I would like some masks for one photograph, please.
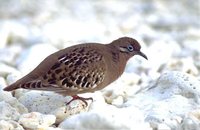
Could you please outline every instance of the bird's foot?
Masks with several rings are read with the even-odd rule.
[[[72,96],[72,99],[68,102],[65,104],[68,105],[73,101],[76,100],[80,100],[84,102],[86,106],[88,106],[88,102],[87,104],[86,100],[92,100],[93,102],[93,98],[92,97],[88,98],[80,97],[77,95]]]

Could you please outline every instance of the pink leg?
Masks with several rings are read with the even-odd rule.
[[[75,95],[71,97],[73,98],[68,102],[65,104],[68,105],[73,101],[76,100],[80,100],[84,102],[87,107],[88,103],[85,101],[88,100],[92,100],[93,102],[93,98],[89,97],[91,98],[85,98],[77,96],[79,95]]]

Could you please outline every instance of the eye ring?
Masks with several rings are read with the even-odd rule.
[[[135,49],[133,47],[130,43],[127,47],[127,49],[131,52]]]

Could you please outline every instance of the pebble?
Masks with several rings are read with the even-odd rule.
[[[0,104],[0,120],[14,120],[15,121],[19,119],[20,115],[20,113],[8,103],[4,102],[6,101],[1,101]]]
[[[14,111],[16,111],[16,113],[23,114],[28,112],[27,108],[22,104],[14,97],[11,95],[11,93],[0,90],[0,102],[4,103],[2,104],[7,104],[7,108],[8,106],[10,110],[11,109]]]
[[[95,111],[85,113],[81,113],[79,114],[68,118],[64,121],[57,127],[64,129],[128,129],[147,130],[151,130],[151,129],[147,122],[146,124],[144,121],[144,116],[140,111],[135,108],[127,108],[129,109],[124,108],[120,109],[113,106],[109,106],[105,107],[101,107],[101,111],[100,109]]]
[[[25,130],[18,122],[11,120],[5,121],[7,120],[0,120],[0,130]]]
[[[156,86],[160,86],[160,87],[156,88],[161,90],[163,96],[168,96],[178,94],[184,97],[189,98],[195,100],[193,101],[199,103],[200,89],[200,81],[193,76],[189,74],[183,72],[176,71],[172,72],[167,72],[162,74],[156,84]]]
[[[194,109],[196,110],[193,110],[186,115],[181,123],[180,129],[181,129],[196,130],[200,128],[200,110],[198,109]]]
[[[35,130],[42,130],[42,129],[44,130],[48,128],[50,126],[55,123],[56,117],[53,115],[46,115],[36,112],[32,112],[30,113],[24,114],[20,116],[20,118],[18,122],[26,129]]]
[[[73,101],[73,102],[66,106],[65,104],[71,100],[71,98],[69,97],[64,97],[60,95],[50,92],[31,91],[24,94],[18,99],[20,103],[21,103],[27,108],[29,112],[34,112],[36,111],[45,114],[49,114],[49,113],[56,116],[56,123],[60,123],[61,122],[66,118],[72,115],[82,112],[87,111],[87,107],[85,105],[82,101],[78,100]],[[91,103],[88,103],[88,107],[89,105]]]

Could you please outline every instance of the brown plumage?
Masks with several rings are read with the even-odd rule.
[[[147,59],[146,55],[140,51],[140,44],[134,39],[127,37],[122,37],[108,44],[93,43],[89,43],[81,44],[69,47],[52,54],[45,59],[31,72],[25,76],[14,83],[3,89],[6,91],[11,91],[20,88],[35,90],[53,91],[60,94],[65,95],[72,96],[77,99],[77,94],[88,92],[93,92],[102,89],[117,79],[123,72],[127,63],[128,59],[135,55],[139,55]]]

